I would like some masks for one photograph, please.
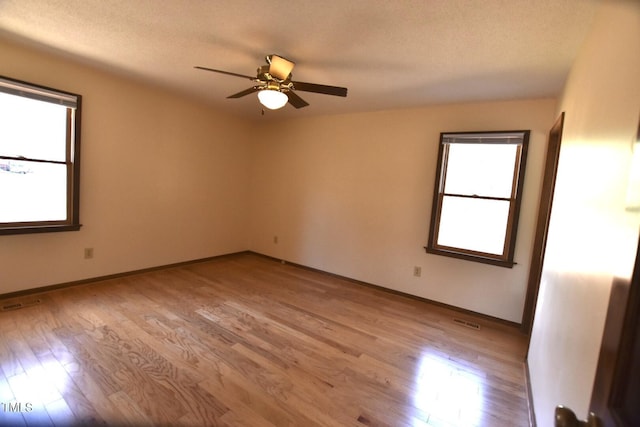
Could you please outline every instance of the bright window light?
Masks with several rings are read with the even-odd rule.
[[[489,263],[509,267],[513,266],[513,260],[518,216],[524,173],[529,131],[511,132],[488,132],[441,134],[430,234],[427,252]]]
[[[0,176],[0,234],[14,234],[28,232],[61,231],[75,230],[80,227],[78,219],[79,151],[79,112],[80,96],[58,91],[0,77]]]

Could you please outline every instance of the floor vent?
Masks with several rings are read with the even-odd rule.
[[[15,310],[32,306],[39,304],[42,302],[39,298],[34,300],[14,302],[7,302],[0,306],[0,311],[5,312],[3,311],[8,311]]]
[[[481,330],[481,326],[477,323],[468,321],[462,319],[454,318],[453,321],[455,323],[462,326],[477,330]]]

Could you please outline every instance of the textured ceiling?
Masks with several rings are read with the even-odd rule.
[[[204,99],[221,109],[249,117],[260,115],[260,107],[254,94],[238,99],[225,99],[229,95],[250,87],[250,80],[193,69],[197,65],[253,76],[267,54],[275,53],[296,62],[293,80],[348,87],[348,98],[298,92],[311,105],[299,110],[289,106],[270,114],[287,117],[400,108],[442,103],[558,96],[571,65],[588,30],[598,4],[596,0],[328,0],[320,1],[170,0],[0,0],[0,37],[21,41],[96,66],[169,87]]]

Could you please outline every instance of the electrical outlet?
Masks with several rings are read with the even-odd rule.
[[[92,248],[85,248],[84,251],[84,258],[87,259],[92,259],[94,255],[94,249]]]
[[[277,235],[273,237],[273,242],[274,244],[278,244],[278,240],[279,240]]]
[[[421,277],[421,267],[417,266],[414,266],[413,273],[414,276],[417,277]]]

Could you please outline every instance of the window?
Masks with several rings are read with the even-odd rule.
[[[432,214],[427,252],[509,267],[514,266],[513,258],[526,159],[529,131],[511,131],[505,132],[441,133]]]
[[[11,234],[76,230],[80,229],[79,216],[79,173],[81,96],[6,78],[0,76],[0,234]]]

